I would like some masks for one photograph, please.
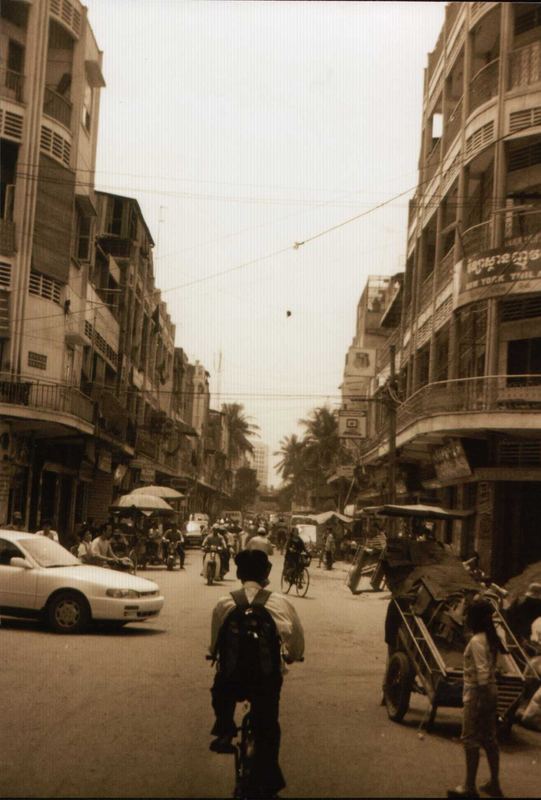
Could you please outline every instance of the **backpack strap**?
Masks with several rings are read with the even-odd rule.
[[[244,589],[240,589],[230,593],[232,598],[235,603],[236,607],[245,610],[251,605],[265,606],[271,594],[269,590],[260,589],[254,598],[254,599],[250,605]]]

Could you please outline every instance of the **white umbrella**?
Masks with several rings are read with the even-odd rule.
[[[112,508],[122,508],[126,509],[135,507],[139,510],[156,510],[173,511],[173,509],[164,499],[152,495],[138,494],[130,493],[119,498]]]
[[[152,485],[138,488],[139,489],[132,490],[131,495],[140,495],[151,496],[166,499],[179,499],[186,496],[172,488],[163,486]]]

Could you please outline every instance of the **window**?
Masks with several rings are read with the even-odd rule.
[[[11,542],[1,539],[0,540],[0,565],[5,566],[9,566],[11,558],[15,557],[19,557],[24,558],[23,553]]]
[[[81,261],[86,261],[90,260],[90,247],[91,241],[92,221],[91,217],[80,215],[78,216],[77,235],[76,258]]]
[[[88,85],[86,85],[83,99],[82,114],[82,122],[83,126],[87,132],[90,132],[92,119],[93,92],[91,87]]]
[[[109,198],[109,211],[110,217],[108,231],[110,233],[117,236],[121,236],[122,232],[122,227],[123,205],[121,198]]]
[[[541,384],[541,338],[513,340],[508,342],[507,361],[507,371],[509,376],[517,375],[517,377],[508,377],[507,382],[508,386],[516,386],[537,385]]]
[[[32,271],[30,275],[29,284],[29,293],[33,294],[60,304],[61,290],[61,284],[46,276],[40,273]]]
[[[38,369],[47,370],[47,355],[37,353],[30,351],[28,353],[28,366]]]

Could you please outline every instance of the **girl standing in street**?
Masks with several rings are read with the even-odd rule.
[[[466,617],[466,625],[473,634],[464,652],[464,692],[463,697],[464,709],[462,739],[465,751],[466,769],[466,777],[464,786],[448,791],[448,797],[479,797],[476,786],[476,782],[481,746],[485,750],[490,770],[490,780],[480,788],[485,793],[492,797],[504,797],[499,782],[499,748],[497,738],[497,699],[496,664],[498,653],[506,653],[505,649],[497,633],[492,619],[494,610],[490,602],[482,599],[476,599],[469,607]]]

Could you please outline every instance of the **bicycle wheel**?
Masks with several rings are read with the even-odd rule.
[[[310,582],[310,578],[309,573],[307,568],[304,568],[298,576],[295,584],[296,588],[297,595],[301,597],[306,596]]]
[[[292,581],[287,577],[285,573],[282,573],[281,578],[281,591],[286,594],[289,593],[290,590],[292,586]]]
[[[250,790],[250,781],[252,773],[255,748],[255,741],[250,713],[249,712],[244,715],[241,725],[241,739],[238,748],[238,761],[236,765],[236,781],[235,796],[241,800],[247,800],[254,795]]]

